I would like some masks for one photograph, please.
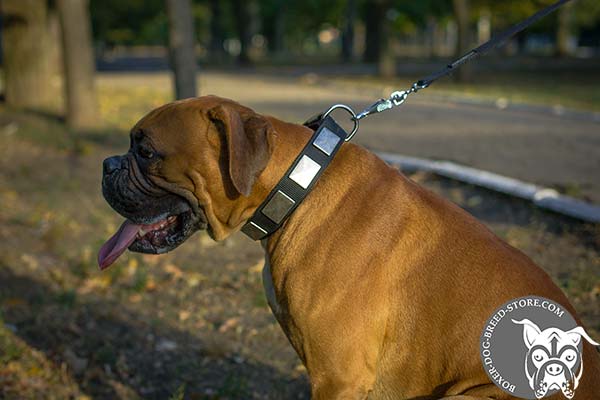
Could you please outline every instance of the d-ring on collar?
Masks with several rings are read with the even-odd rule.
[[[312,189],[318,179],[330,163],[343,143],[351,138],[358,128],[358,121],[355,121],[354,129],[349,136],[329,115],[335,108],[342,108],[354,115],[351,109],[337,105],[324,113],[308,121],[304,124],[312,129],[316,129],[312,137],[282,178],[244,226],[240,229],[252,239],[257,240],[263,239],[277,230],[305,198]]]

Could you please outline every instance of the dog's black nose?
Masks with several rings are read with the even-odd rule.
[[[103,162],[103,173],[104,175],[108,175],[117,170],[121,168],[122,168],[122,157],[120,156],[115,156],[107,158]]]
[[[558,363],[552,363],[546,366],[546,372],[551,375],[555,376],[561,374],[563,371],[563,366]]]

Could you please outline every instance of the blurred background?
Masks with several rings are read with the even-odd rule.
[[[308,383],[304,369],[266,306],[260,274],[263,254],[259,245],[239,234],[217,244],[200,232],[173,253],[161,256],[125,255],[105,273],[98,272],[95,255],[101,245],[122,223],[100,194],[101,162],[107,156],[127,152],[129,128],[148,111],[174,99],[210,94],[231,98],[260,112],[299,123],[341,101],[359,110],[395,90],[403,89],[552,2],[547,0],[304,0],[0,0],[0,399],[257,399],[308,398]],[[355,141],[371,150],[453,162],[544,186],[588,203],[600,204],[600,1],[580,0],[571,2],[506,43],[503,47],[460,68],[455,74],[410,97],[403,107],[364,120]],[[422,171],[410,170],[409,177],[473,213],[502,238],[534,259],[566,292],[593,338],[600,340],[600,226],[540,209],[526,201]]]

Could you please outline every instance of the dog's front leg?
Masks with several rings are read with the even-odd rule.
[[[330,348],[329,352],[321,351],[309,353],[307,367],[311,385],[311,399],[318,400],[363,400],[368,398],[369,394],[374,389],[376,378],[374,360],[369,359],[364,352],[361,358],[357,356],[358,351],[350,346],[350,343],[344,343],[349,346],[341,346],[339,341],[335,350]]]

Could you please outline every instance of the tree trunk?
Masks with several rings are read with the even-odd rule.
[[[356,13],[356,0],[348,0],[346,8],[344,26],[341,39],[342,45],[342,59],[344,62],[348,62],[352,61],[353,57],[354,41],[354,28]]]
[[[527,32],[521,32],[516,35],[517,49],[518,54],[525,54],[526,52]]]
[[[3,20],[2,29],[3,64],[4,76],[5,98],[8,105],[19,108],[50,108],[57,99],[56,70],[52,50],[56,48],[53,42],[52,31],[48,13],[46,0],[1,0],[0,5]]]
[[[380,15],[379,24],[379,44],[377,64],[378,73],[381,77],[388,78],[393,78],[396,74],[396,64],[394,50],[394,46],[396,39],[393,34],[391,25],[387,15],[388,10],[391,4],[391,0],[376,0],[375,5],[378,9],[378,14]]]
[[[465,54],[469,49],[469,4],[468,0],[453,0],[454,15],[456,20],[458,37],[456,51],[456,56],[459,57]],[[470,80],[471,74],[471,66],[468,64],[464,64],[459,67],[455,75],[456,79],[461,82],[466,82]]]
[[[235,21],[235,25],[238,35],[240,43],[240,53],[238,57],[239,64],[244,65],[252,64],[248,53],[251,45],[251,15],[249,7],[249,0],[233,0],[234,15]]]
[[[382,49],[382,43],[386,38],[384,37],[383,28],[387,20],[386,15],[387,7],[386,0],[369,0],[367,3],[367,8],[365,18],[365,26],[366,30],[364,60],[366,62],[375,63],[379,62]]]
[[[279,56],[283,53],[284,49],[285,22],[285,12],[286,4],[284,0],[280,0],[275,16],[274,25],[274,35],[271,50],[274,54]]]
[[[433,40],[432,48],[433,46],[433,51],[432,55],[435,57],[442,57],[445,55],[446,37],[446,27],[442,25],[438,20],[434,25]]]
[[[209,52],[211,60],[221,64],[224,58],[224,52],[223,43],[224,39],[223,30],[222,11],[221,0],[210,0],[211,19],[210,20],[210,35]]]
[[[285,16],[286,0],[277,0],[274,2],[273,13],[271,14],[263,12],[262,31],[267,40],[268,50],[271,55],[275,56],[279,56],[282,54],[284,46],[285,22]]]
[[[57,8],[53,7],[48,10],[47,34],[45,46],[47,51],[47,61],[48,75],[51,81],[53,101],[53,105],[62,112],[64,112],[64,101],[59,103],[56,99],[61,99],[64,95],[64,77],[63,52],[61,38],[61,25]]]
[[[436,53],[436,40],[435,35],[437,28],[437,19],[433,16],[428,16],[426,20],[425,35],[425,40],[427,47],[427,57],[434,57]]]
[[[570,42],[572,31],[571,21],[572,3],[567,3],[558,10],[556,34],[556,55],[559,57],[565,57],[571,55],[572,51],[569,41]]]
[[[169,49],[171,68],[174,75],[174,80],[175,98],[180,99],[194,97],[197,95],[196,81],[196,67],[194,29],[194,24],[190,0],[166,0],[167,11],[169,23]]]
[[[57,4],[61,25],[63,49],[63,58],[65,78],[65,88],[67,111],[67,123],[73,130],[88,129],[96,126],[98,121],[97,104],[94,80],[94,57],[92,47],[90,20],[88,4],[88,0],[57,0]]]
[[[481,44],[491,39],[491,13],[489,8],[483,8],[480,12],[477,24],[477,32],[478,44]]]
[[[387,37],[382,46],[378,63],[378,73],[380,77],[387,78],[391,78],[395,77],[396,73],[396,64],[395,55],[393,50],[395,41],[395,38]],[[384,32],[389,30],[389,27],[385,28]]]

